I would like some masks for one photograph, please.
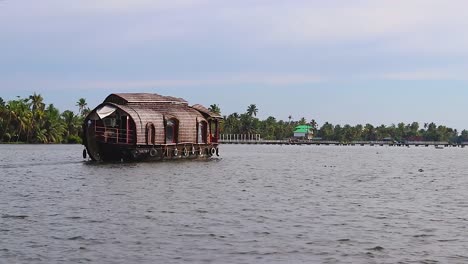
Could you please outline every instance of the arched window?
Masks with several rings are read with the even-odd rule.
[[[168,144],[173,143],[177,143],[178,141],[178,121],[174,118],[167,120],[166,125],[165,131],[166,137],[166,143]]]
[[[199,121],[197,134],[198,136],[198,143],[207,143],[207,123],[205,121],[201,121],[200,123]]]

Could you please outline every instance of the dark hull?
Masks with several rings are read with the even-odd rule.
[[[160,161],[167,160],[190,159],[205,159],[210,158],[213,156],[219,156],[218,144],[189,144],[142,146],[133,146],[98,142],[96,150],[92,151],[87,147],[87,151],[92,160],[99,161]]]

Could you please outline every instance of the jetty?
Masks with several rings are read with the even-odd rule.
[[[403,147],[434,147],[438,148],[447,147],[459,147],[464,148],[468,146],[468,142],[457,143],[444,141],[411,141],[399,142],[391,140],[377,141],[355,141],[347,142],[333,141],[310,139],[299,140],[299,139],[270,140],[263,140],[259,134],[235,135],[227,135],[221,134],[219,142],[221,144],[228,144],[271,145],[314,145],[318,146],[322,145],[327,146],[380,146]]]

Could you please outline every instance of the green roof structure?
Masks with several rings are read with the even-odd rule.
[[[296,127],[295,128],[294,133],[309,133],[309,131],[314,127],[307,125],[300,125]]]

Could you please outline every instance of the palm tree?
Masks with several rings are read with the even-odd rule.
[[[43,102],[43,98],[40,94],[36,94],[34,91],[34,94],[29,96],[29,100],[31,101],[31,109],[34,113],[38,110],[43,110],[45,106],[45,105]]]
[[[87,108],[85,107],[87,107],[87,103],[85,99],[84,98],[80,98],[77,102],[76,106],[80,107],[79,108],[79,113],[83,116],[84,116],[86,112],[85,112]]]
[[[3,98],[0,97],[0,142],[2,142],[6,127],[6,119],[7,115],[6,106],[4,101]]]
[[[211,112],[217,114],[221,114],[221,110],[219,106],[217,104],[213,104],[207,109]]]
[[[12,111],[10,106],[9,103],[3,108],[3,129],[2,140],[6,140],[6,141],[10,142],[12,136],[11,129],[12,126],[11,126],[13,115],[16,114]]]
[[[257,128],[256,126],[258,123],[258,119],[253,118],[252,116],[247,113],[246,114],[242,114],[240,117],[240,133],[245,134],[251,134],[256,133]]]
[[[41,129],[36,131],[36,139],[35,139],[37,143],[48,143],[47,134],[46,136],[47,132],[46,129]]]
[[[364,140],[371,141],[377,140],[376,139],[376,132],[374,126],[370,124],[366,124],[363,129],[364,139]]]
[[[17,117],[18,132],[18,136],[16,140],[17,142],[21,140],[23,143],[24,141],[28,142],[29,138],[29,133],[31,129],[32,121],[32,116],[31,112],[27,111],[22,111],[21,113],[20,111],[18,118]]]
[[[411,136],[415,137],[418,136],[419,130],[419,123],[417,122],[413,122],[410,126],[410,130]]]
[[[256,116],[257,112],[258,114],[258,109],[255,104],[252,104],[248,106],[247,110],[247,114],[251,116]]]
[[[66,131],[65,126],[63,122],[60,117],[60,113],[58,109],[54,107],[54,105],[53,104],[49,104],[45,111],[45,120],[46,118],[45,127],[46,131],[47,141],[51,143],[58,143],[62,142],[63,136]]]
[[[330,140],[333,136],[333,130],[334,126],[331,124],[327,122],[325,122],[319,130],[318,128],[317,137],[320,137],[325,140]]]
[[[31,135],[28,131],[28,142],[35,141],[36,136],[37,132],[41,130],[42,122],[42,120],[44,116],[44,111],[45,105],[43,102],[43,98],[40,94],[36,94],[34,91],[34,94],[29,96],[30,105],[32,113],[29,126],[30,126],[30,131],[32,131],[32,140],[29,136]]]
[[[16,140],[18,143],[20,139],[24,132],[28,132],[28,129],[30,125],[30,114],[31,112],[29,103],[29,99],[22,99],[18,97],[18,99],[10,101],[7,106],[9,118],[7,124],[7,128],[10,128],[13,134],[11,136],[16,135]],[[26,137],[22,137],[27,139],[27,134]]]
[[[312,119],[309,124],[310,124],[310,125],[313,129],[315,132],[318,128],[318,125],[315,119]]]
[[[50,123],[46,133],[48,141],[48,142],[53,143],[60,143],[63,141],[63,137],[64,131],[65,131],[64,126],[59,120],[53,119]]]
[[[66,133],[66,138],[69,138],[71,134],[72,135],[76,134],[77,131],[80,126],[80,123],[79,116],[75,115],[72,111],[68,110],[65,110],[61,115],[61,116],[63,119],[65,125]]]

